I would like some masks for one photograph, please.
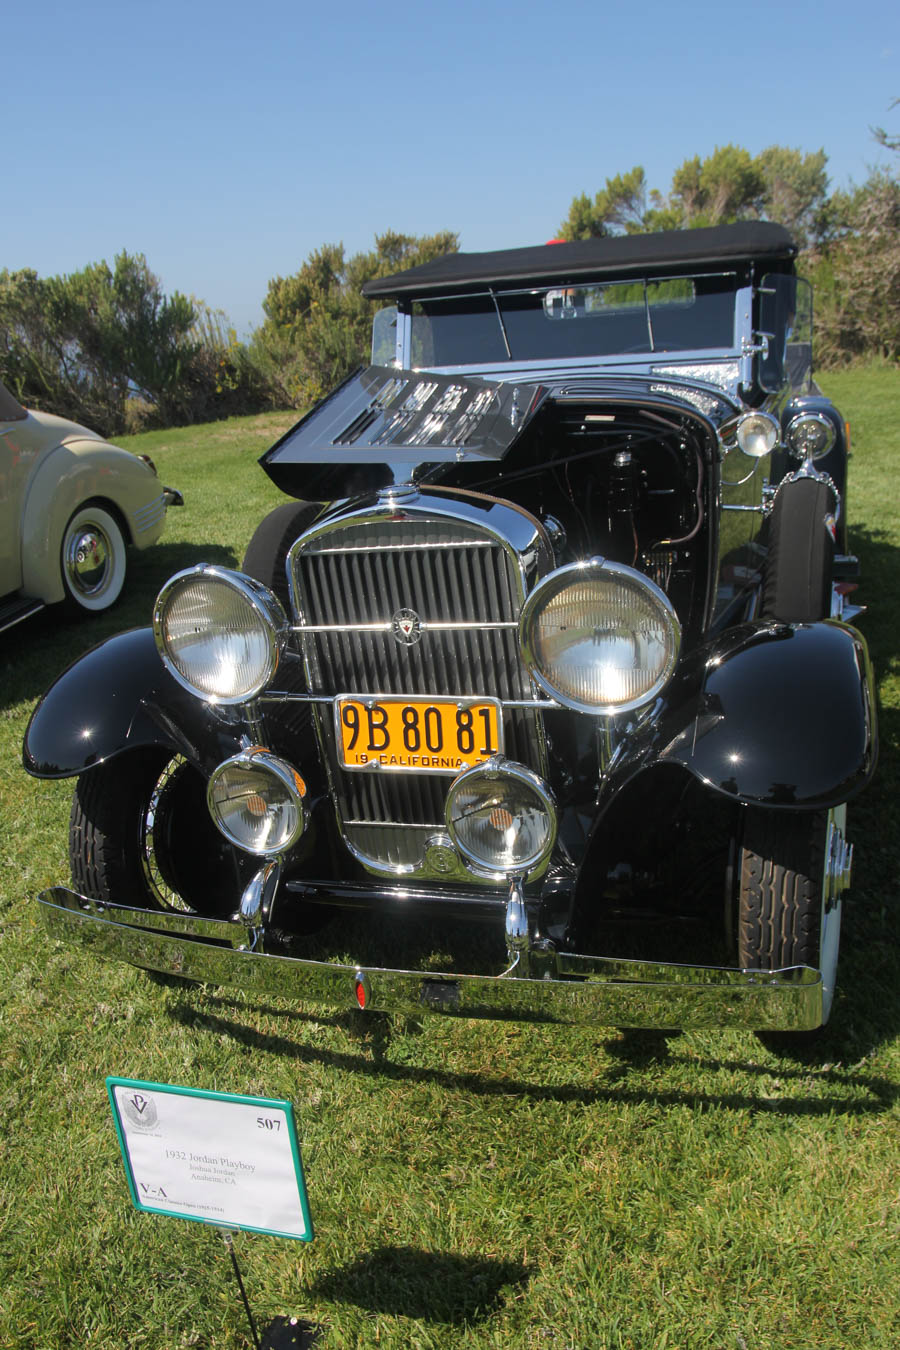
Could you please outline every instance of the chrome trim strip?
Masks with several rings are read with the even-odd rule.
[[[439,366],[411,367],[417,372],[461,377],[470,376],[507,383],[548,383],[561,378],[616,374],[652,377],[654,367],[661,364],[661,357],[667,366],[676,364],[709,366],[735,362],[742,353],[730,347],[682,350],[675,353],[649,352],[600,356],[522,359],[509,362],[487,362]],[[726,388],[733,395],[731,379]]]
[[[412,823],[397,821],[393,821],[358,819],[345,818],[343,823],[347,826],[355,826],[368,828],[428,831],[433,832],[444,828],[442,821],[426,823]]]
[[[84,945],[98,955],[192,980],[238,986],[257,996],[305,999],[357,1010],[356,985],[362,977],[367,986],[366,1011],[385,1011],[419,1015],[429,1012],[467,1017],[606,1026],[808,1030],[821,1024],[822,982],[819,972],[803,966],[771,973],[614,960],[604,958],[553,954],[557,978],[538,979],[370,968],[356,964],[338,965],[209,944],[157,930],[148,923],[164,916],[142,915],[148,926],[138,928],[109,918],[119,907],[94,905],[60,886],[42,893],[38,901],[51,937]]]
[[[137,509],[134,513],[134,521],[139,533],[143,533],[154,526],[165,516],[167,504],[166,494],[163,492],[146,505]]]
[[[382,543],[377,546],[379,552],[396,552],[403,553],[415,551],[443,551],[447,548],[490,548],[494,546],[494,541],[487,539],[482,540],[462,539],[461,540],[436,543],[427,542],[393,543]],[[342,547],[319,548],[315,550],[317,556],[367,554],[373,552],[371,547],[350,545]],[[413,488],[407,496],[421,500],[417,491]]]
[[[46,607],[44,602],[40,601],[27,604],[21,611],[16,611],[13,617],[5,617],[0,614],[0,632],[6,631],[17,624],[39,612]]]
[[[106,924],[112,923],[145,929],[158,930],[176,938],[181,935],[212,940],[238,946],[246,936],[246,928],[235,919],[213,919],[174,910],[150,910],[84,897],[64,887],[52,887],[39,895],[39,903],[55,904]]]
[[[514,630],[518,628],[518,621],[500,621],[492,622],[472,619],[461,621],[420,621],[419,628],[421,632],[434,631],[469,631],[475,622],[481,630]],[[305,624],[292,626],[291,632],[298,635],[317,633],[366,632],[392,632],[392,621],[380,622],[368,623],[321,625]]]
[[[333,703],[335,696],[327,694],[306,694],[287,691],[271,691],[260,695],[255,702],[262,703],[286,704],[291,702],[329,704]],[[563,705],[556,701],[548,699],[496,699],[492,697],[491,701],[498,702],[503,709],[546,710],[559,710]],[[444,694],[426,695],[412,693],[411,698],[451,698],[470,697],[478,701],[480,696],[460,696],[452,692]],[[377,700],[385,695],[366,693],[364,698]]]

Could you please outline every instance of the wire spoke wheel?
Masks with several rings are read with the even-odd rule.
[[[237,910],[249,862],[224,840],[212,823],[205,801],[206,780],[196,767],[164,750],[144,749],[124,753],[79,776],[71,810],[69,845],[72,880],[77,890],[88,897],[145,908],[225,917]]]

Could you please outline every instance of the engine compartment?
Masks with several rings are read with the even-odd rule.
[[[710,431],[689,413],[671,408],[564,395],[549,399],[495,471],[485,472],[485,466],[466,463],[443,470],[428,480],[511,500],[542,521],[553,544],[557,565],[600,556],[631,566],[647,575],[669,596],[687,633],[702,623],[711,548],[708,505],[713,459]]]

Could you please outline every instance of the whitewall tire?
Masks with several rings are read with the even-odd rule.
[[[69,608],[90,613],[100,612],[110,607],[118,599],[125,581],[126,569],[126,547],[121,528],[110,512],[99,506],[88,504],[77,509],[66,526],[61,547],[61,566],[63,583]]]

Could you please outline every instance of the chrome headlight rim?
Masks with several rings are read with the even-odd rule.
[[[524,765],[497,755],[460,773],[449,785],[445,803],[445,827],[452,843],[468,868],[483,877],[506,878],[531,875],[549,859],[556,842],[558,827],[558,813],[555,799],[549,787],[539,775]],[[549,825],[544,845],[524,859],[509,867],[495,865],[473,851],[460,839],[452,817],[452,809],[460,791],[482,778],[493,784],[501,783],[505,778],[533,790],[548,818]]]
[[[749,409],[731,417],[718,428],[718,436],[722,449],[726,453],[736,447],[749,458],[755,459],[762,458],[777,447],[781,439],[781,429],[779,421],[773,414],[759,409]],[[750,439],[754,433],[754,423],[757,434],[761,431],[765,432],[762,447],[752,448]]]
[[[810,459],[814,462],[826,456],[834,446],[837,436],[836,429],[832,420],[823,413],[814,411],[802,411],[792,417],[786,428],[785,439],[787,446],[794,457],[803,460]],[[811,452],[795,443],[800,432],[811,424],[823,429],[825,436],[824,447]]]
[[[157,649],[164,667],[180,686],[202,701],[223,706],[234,706],[251,702],[271,683],[287,644],[290,624],[281,602],[264,584],[242,573],[215,564],[201,563],[174,574],[164,585],[157,596],[152,617],[152,628]],[[260,631],[266,643],[266,656],[259,677],[236,694],[212,694],[200,688],[184,675],[167,648],[167,639],[164,627],[166,614],[174,594],[188,584],[204,578],[228,586],[237,592],[251,608],[260,623]]]
[[[531,677],[543,692],[563,707],[593,716],[609,716],[633,712],[654,701],[672,677],[680,655],[682,628],[673,604],[663,590],[646,575],[627,565],[598,557],[569,564],[555,570],[540,580],[525,599],[519,618],[519,640],[520,650]],[[623,577],[629,585],[642,587],[658,607],[668,627],[671,640],[671,654],[654,682],[639,695],[619,702],[591,703],[578,699],[556,688],[540,669],[532,636],[534,622],[545,605],[570,583],[587,579],[600,574],[604,577]]]
[[[305,782],[291,765],[264,747],[254,746],[243,750],[217,765],[210,776],[207,786],[207,806],[216,828],[230,844],[251,856],[270,859],[281,857],[289,853],[306,831],[308,820]],[[297,820],[292,830],[277,846],[269,848],[251,847],[227,827],[223,820],[215,794],[216,787],[225,773],[235,768],[264,770],[281,783],[297,812]]]
[[[771,414],[760,410],[753,410],[741,414],[737,421],[735,435],[739,447],[744,454],[751,458],[762,458],[773,451],[779,442],[781,434],[781,429],[777,418]],[[751,438],[763,432],[763,448],[751,448]]]

